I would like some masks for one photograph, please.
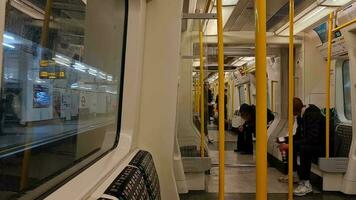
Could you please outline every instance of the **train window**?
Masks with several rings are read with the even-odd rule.
[[[94,0],[87,1],[79,0],[64,1],[60,0],[46,1],[33,0],[19,1],[7,0],[3,45],[3,59],[0,72],[2,79],[0,83],[1,88],[0,125],[0,199],[7,199],[28,198],[36,198],[50,192],[89,165],[114,148],[118,144],[121,110],[121,92],[123,77],[127,5],[127,0],[110,1]],[[52,1],[50,19],[48,26],[44,23],[46,16],[46,5]]]
[[[343,84],[343,90],[344,98],[343,96],[344,102],[344,111],[345,117],[349,120],[353,119],[352,118],[352,114],[351,99],[351,86],[350,75],[349,60],[345,61],[344,61],[342,66]]]

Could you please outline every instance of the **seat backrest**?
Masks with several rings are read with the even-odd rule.
[[[352,126],[344,125],[338,125],[336,129],[336,134],[337,136],[340,141],[338,142],[340,143],[338,148],[337,149],[337,157],[349,157],[349,153],[351,145],[352,139]]]
[[[131,161],[129,165],[137,167],[140,170],[143,175],[145,183],[150,199],[155,200],[160,200],[161,198],[160,191],[160,187],[158,175],[155,167],[152,155],[148,152],[146,151],[140,150]]]
[[[127,166],[119,175],[113,182],[105,192],[104,194],[112,196],[117,198],[121,200],[148,200],[150,199],[145,183],[143,175],[139,169],[135,167],[129,166]],[[105,199],[107,198],[103,198],[101,199]]]

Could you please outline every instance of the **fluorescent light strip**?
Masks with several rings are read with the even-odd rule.
[[[15,46],[5,43],[3,43],[2,42],[3,46],[13,49],[15,49]]]
[[[3,36],[5,39],[14,40],[15,40],[15,38],[9,35],[5,34],[3,34]]]
[[[61,65],[65,66],[70,67],[70,65],[66,63],[56,60],[55,61],[55,62]]]
[[[56,54],[56,57],[62,60],[67,62],[71,62],[70,59],[64,57],[60,55]]]

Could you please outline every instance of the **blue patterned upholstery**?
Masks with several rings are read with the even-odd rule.
[[[128,164],[136,167],[140,170],[143,175],[146,187],[150,197],[150,199],[155,200],[159,200],[161,199],[160,190],[159,180],[154,163],[152,156],[149,152],[141,150],[140,150],[131,161],[131,162]]]
[[[105,194],[113,196],[119,199],[120,200],[150,200],[150,199],[145,183],[144,178],[140,170],[135,167],[129,166],[127,166],[119,175],[105,192]]]

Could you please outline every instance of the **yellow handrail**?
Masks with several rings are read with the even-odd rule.
[[[355,23],[356,23],[356,19],[354,19],[350,21],[337,27],[333,29],[332,28],[332,32],[335,32],[340,30]]]
[[[203,37],[203,33],[200,29],[199,35],[200,51],[200,76],[201,94],[201,102],[200,125],[200,132],[201,136],[200,147],[200,151],[201,157],[204,157],[204,146],[205,128],[205,102],[204,95],[205,91],[204,82],[204,54]]]
[[[257,164],[256,171],[257,171],[256,176],[257,183],[256,194],[256,199],[261,200],[267,200],[267,95],[266,88],[267,90],[266,65],[266,0],[256,0],[255,2],[256,38],[256,102],[256,117],[257,115],[256,124],[256,166]]]
[[[216,6],[217,14],[217,21],[218,43],[218,66],[219,88],[219,98],[218,102],[219,102],[218,108],[219,118],[219,200],[224,200],[224,185],[225,179],[224,181],[225,153],[225,113],[224,106],[225,102],[224,97],[225,97],[224,90],[225,81],[224,64],[224,45],[223,36],[222,13],[222,0],[217,0],[217,8]]]
[[[332,32],[334,14],[332,13],[329,14],[328,23],[328,47],[326,75],[326,134],[326,159],[328,159],[330,155],[329,143],[330,129],[330,77],[331,61],[332,41],[332,36],[333,30]]]
[[[293,182],[293,134],[294,118],[293,109],[294,87],[294,0],[290,0],[289,25],[290,23],[289,30],[289,82],[288,103],[289,101],[288,108],[288,122],[289,140],[288,145],[289,143],[288,154],[288,183],[289,187],[288,198],[289,200],[293,200],[293,193],[294,189]]]

